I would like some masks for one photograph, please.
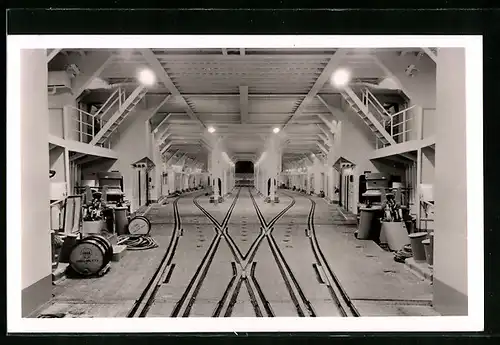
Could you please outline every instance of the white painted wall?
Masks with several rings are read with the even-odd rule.
[[[49,132],[50,134],[60,138],[64,138],[64,130],[63,113],[63,109],[61,108],[49,108]]]
[[[49,199],[49,154],[47,144],[47,139],[49,131],[49,119],[47,89],[47,81],[48,75],[45,50],[21,50],[20,58],[21,68],[21,120],[21,216],[19,220],[21,224],[22,249],[21,278],[22,289],[26,288],[51,274],[51,249]],[[17,229],[11,229],[8,231],[17,231]]]
[[[48,106],[50,109],[49,117],[50,133],[68,140],[79,140],[79,134],[75,130],[79,129],[79,124],[75,120],[77,117],[77,110],[73,108],[77,106],[76,101],[73,100],[73,96],[69,93],[62,93],[64,94],[52,95],[48,95]],[[63,134],[65,129],[67,133],[66,135],[60,136],[54,133],[58,133],[60,124],[59,121],[61,112],[62,114],[62,118]]]
[[[137,172],[132,166],[132,164],[148,155],[149,151],[149,147],[150,137],[147,137],[146,127],[146,123],[149,113],[145,111],[138,111],[130,114],[130,119],[124,126],[120,126],[115,136],[114,136],[112,149],[118,154],[118,159],[110,168],[110,170],[117,170],[123,175],[124,181],[124,189],[125,197],[130,200],[132,205],[137,205],[139,201],[137,191],[138,191],[137,180]],[[142,194],[145,190],[141,188]]]
[[[435,176],[435,152],[429,149],[427,149],[422,151],[422,166],[421,175],[422,183],[427,184],[434,184]]]
[[[435,223],[434,274],[435,278],[464,294],[467,294],[467,213],[466,202],[466,145],[465,136],[466,132],[465,75],[465,50],[460,48],[444,48],[439,51],[437,74],[436,146],[436,160],[434,184],[435,208],[436,212]],[[435,290],[435,296],[440,296],[440,292]],[[440,304],[440,300],[435,300],[435,304]],[[482,229],[474,229],[474,231],[482,231]]]
[[[432,136],[435,135],[435,122],[436,110],[434,109],[428,108],[424,108],[422,114],[423,119],[422,120],[422,138],[424,139]]]

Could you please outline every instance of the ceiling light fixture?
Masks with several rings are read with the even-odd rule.
[[[343,87],[347,85],[350,81],[351,80],[351,76],[350,72],[346,69],[338,69],[333,73],[332,78],[332,82],[335,86],[339,87]]]
[[[274,134],[275,133],[276,134],[280,132],[280,128],[276,127],[273,129]]]
[[[215,132],[215,128],[211,126],[209,127],[208,128],[208,132],[210,133],[214,133]]]
[[[146,86],[152,86],[154,85],[156,81],[156,77],[153,72],[149,69],[145,69],[147,68],[140,70],[138,74],[138,79],[140,83]]]

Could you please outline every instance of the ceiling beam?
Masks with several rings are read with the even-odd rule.
[[[164,163],[168,166],[170,165],[173,160],[174,160],[176,155],[180,152],[180,150],[176,150],[172,156]]]
[[[47,63],[48,63],[63,49],[51,49],[53,50],[49,50],[51,51],[47,53]]]
[[[332,146],[332,144],[328,138],[323,134],[319,134],[317,135],[321,138],[325,145]]]
[[[240,87],[239,85],[240,97],[240,109],[241,123],[244,124],[248,123],[248,86],[245,86],[241,85]]]
[[[328,126],[328,127],[331,132],[331,133],[335,133],[336,129],[332,122],[328,121],[328,119],[322,114],[317,114],[318,117],[322,120],[324,124]]]
[[[170,130],[171,126],[169,125],[158,135],[159,139],[158,140],[159,143],[163,143],[168,135],[169,135],[168,131]],[[158,126],[154,132],[155,135],[158,131]]]
[[[330,146],[332,145],[334,141],[334,137],[332,133],[327,129],[329,128],[324,128],[327,126],[321,125],[317,125],[317,126],[323,133],[328,139],[329,143],[330,141]]]
[[[168,142],[163,148],[162,147],[160,152],[161,154],[162,155],[169,150],[169,149],[172,145],[172,142]]]
[[[197,121],[204,127],[206,127],[204,123],[198,118],[191,108],[187,102],[170,78],[160,62],[151,49],[141,49],[140,51],[142,55],[146,61],[151,67],[156,75],[165,86],[174,96],[178,96],[182,99],[185,110],[188,116],[193,120]]]
[[[321,149],[321,152],[322,150],[324,154],[328,154],[328,150],[321,144],[322,143],[316,142],[317,146]]]
[[[311,101],[322,88],[327,81],[330,77],[333,72],[339,65],[342,59],[346,56],[346,51],[340,48],[331,58],[330,60],[316,80],[312,87],[306,96],[302,101],[295,111],[293,115],[288,119],[283,128],[283,129],[297,116],[302,113],[305,106],[311,102]]]
[[[168,101],[171,97],[171,95],[167,95],[159,104],[158,106],[154,108],[152,112],[150,114],[148,118],[149,121],[160,109],[164,104],[168,102]]]
[[[72,99],[77,100],[94,79],[100,75],[113,61],[114,57],[109,51],[97,51],[93,52],[84,57],[80,56],[74,62],[81,69],[81,74],[72,80]]]
[[[433,52],[427,47],[423,47],[422,49],[436,64],[437,66],[437,55]]]
[[[157,133],[158,132],[160,127],[166,122],[171,115],[170,113],[168,114],[167,114],[163,120],[154,128],[153,133]]]
[[[173,134],[171,133],[166,133],[166,135],[162,136],[157,142],[157,146],[160,147],[164,144],[167,139]]]

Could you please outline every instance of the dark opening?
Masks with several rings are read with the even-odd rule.
[[[268,185],[267,194],[269,197],[270,193],[271,184],[271,180],[269,177],[268,181]]]
[[[145,196],[146,199],[145,200],[147,206],[149,206],[150,202],[150,196],[149,189],[150,181],[149,174],[147,171],[145,174],[146,185]]]
[[[222,187],[222,183],[220,178],[218,178],[218,182],[219,196],[222,196],[221,192],[222,193],[221,189]]]
[[[235,165],[235,173],[238,174],[253,174],[254,172],[254,166],[252,162],[250,161],[237,161]]]

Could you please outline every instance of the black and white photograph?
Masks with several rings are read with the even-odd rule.
[[[8,329],[18,332],[358,331],[438,331],[481,330],[483,323],[482,124],[482,45],[481,36],[167,36],[40,36],[8,36],[8,195],[12,200],[8,206]]]

